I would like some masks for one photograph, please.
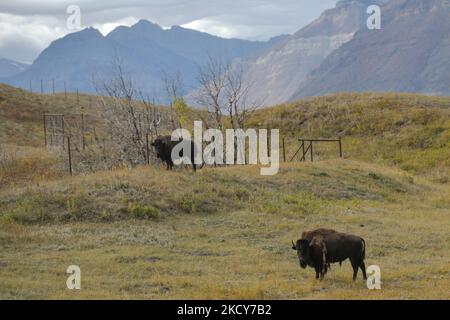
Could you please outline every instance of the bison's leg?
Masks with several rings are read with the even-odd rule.
[[[320,273],[320,280],[323,280],[324,276],[326,273],[326,269],[322,269]]]
[[[316,275],[316,279],[320,279],[319,278],[321,275],[321,271],[322,271],[320,266],[319,265],[315,265],[314,267]]]
[[[353,280],[356,280],[359,267],[359,265],[355,260],[351,260],[351,262],[353,270]]]
[[[361,270],[363,274],[363,279],[365,280],[367,279],[366,270],[366,269],[365,265],[364,260],[360,266]]]
[[[169,160],[168,163],[168,170],[172,171],[173,170],[173,166],[174,164],[172,160]]]

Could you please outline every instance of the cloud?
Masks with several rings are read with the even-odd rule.
[[[72,31],[66,28],[66,20],[68,16],[66,10],[69,5],[76,4],[81,8],[81,21],[82,27],[92,26],[106,34],[119,25],[132,25],[140,19],[147,19],[164,27],[179,25],[224,37],[257,40],[265,40],[273,36],[284,33],[293,33],[317,17],[327,8],[333,7],[337,0],[241,0],[237,1],[221,0],[102,0],[97,1],[79,0],[17,0],[13,1],[1,1],[0,6],[0,58],[4,57],[25,62],[30,62],[54,40]]]
[[[67,31],[57,24],[54,18],[47,16],[40,16],[26,17],[7,14],[0,14],[0,55],[6,57],[23,62],[30,62],[52,41],[56,38],[63,36]]]

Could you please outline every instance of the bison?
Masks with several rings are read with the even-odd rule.
[[[328,267],[326,259],[327,251],[324,239],[321,235],[316,235],[310,240],[302,239],[298,240],[296,244],[293,243],[293,249],[297,251],[300,262],[301,268],[306,268],[306,266],[314,267],[316,274],[316,279],[323,279],[324,275],[327,273]]]
[[[172,157],[172,149],[181,141],[172,141],[170,136],[158,136],[150,145],[155,148],[156,154],[158,158],[165,162],[167,166],[167,170],[172,170],[174,165]],[[196,165],[194,161],[195,155],[195,145],[193,141],[190,141],[191,145],[191,153],[190,158],[194,173],[196,170]],[[184,156],[182,150],[179,155],[180,158]]]
[[[310,241],[316,236],[319,235],[326,235],[331,233],[335,233],[336,231],[332,229],[331,229],[320,228],[315,230],[309,231],[304,231],[302,234],[300,239],[304,239]],[[327,270],[331,269],[330,263],[327,263]]]
[[[301,268],[305,268],[308,266],[315,268],[316,272],[316,278],[323,278],[329,268],[330,263],[341,263],[348,258],[350,260],[353,270],[353,280],[356,280],[358,269],[361,268],[363,274],[363,278],[367,280],[365,265],[365,242],[363,238],[353,235],[338,232],[328,229],[318,229],[312,231],[304,232],[299,240],[292,246],[297,252]],[[325,259],[321,258],[319,252],[325,252]]]
[[[330,229],[320,228],[315,230],[309,231],[304,231],[302,234],[300,239],[304,239],[310,241],[312,240],[312,238],[318,235],[323,235],[321,236],[327,235],[332,233],[336,233],[336,231],[332,229]]]

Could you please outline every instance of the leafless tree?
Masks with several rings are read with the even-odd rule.
[[[238,63],[233,64],[232,62],[210,57],[204,66],[200,68],[198,79],[200,86],[196,98],[196,102],[207,109],[207,118],[211,114],[215,123],[215,127],[223,132],[228,122],[232,129],[240,129],[245,130],[250,115],[261,105],[257,103],[248,101],[248,96],[253,84],[245,79],[244,71],[242,65]],[[235,153],[237,157],[237,142],[234,143]],[[208,118],[205,125],[209,128]]]
[[[251,115],[260,105],[255,101],[248,102],[248,95],[253,84],[244,78],[244,71],[242,65],[238,64],[227,71],[226,76],[226,86],[225,90],[227,115],[229,116],[231,125],[233,129],[245,129],[247,120]]]
[[[248,102],[248,94],[252,86],[251,82],[245,80],[244,71],[241,64],[234,64],[229,61],[225,61],[217,58],[209,57],[207,63],[199,69],[198,79],[200,87],[196,96],[196,102],[207,109],[208,113],[213,114],[218,129],[224,131],[224,116],[228,116],[232,129],[245,129],[246,123],[251,115],[260,105],[256,101]]]
[[[195,98],[198,104],[205,107],[208,113],[212,114],[216,123],[215,124],[219,130],[223,130],[223,119],[224,107],[223,102],[226,83],[226,71],[230,68],[229,65],[221,60],[209,56],[207,63],[203,66],[199,68],[198,79],[200,86]]]
[[[174,104],[178,101],[182,101],[185,94],[183,80],[181,73],[177,71],[173,73],[169,73],[164,71],[163,72],[162,80],[164,84],[165,93],[168,100],[171,113],[171,118],[172,130],[180,127],[180,122],[177,116],[176,110],[174,110]]]
[[[104,120],[107,122],[108,134],[115,146],[117,147],[121,162],[131,167],[141,163],[145,163],[148,159],[147,143],[148,135],[153,137],[159,134],[160,127],[164,112],[159,108],[155,107],[151,99],[143,94],[126,74],[123,68],[123,64],[120,59],[114,58],[112,65],[112,70],[111,75],[107,80],[99,81],[95,81],[95,85],[103,111]]]

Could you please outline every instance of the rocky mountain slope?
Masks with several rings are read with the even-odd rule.
[[[403,92],[414,92],[441,95],[450,95],[450,0],[391,0],[382,10],[382,30],[369,30],[365,28],[359,31],[353,39],[328,56],[318,69],[313,72],[305,83],[301,85],[291,99],[293,100],[303,97],[346,91],[363,92],[363,91],[380,92],[398,91]]]
[[[111,63],[118,58],[123,64],[128,76],[136,83],[139,89],[159,100],[164,97],[162,78],[166,74],[180,73],[185,83],[186,90],[190,90],[196,87],[196,76],[199,64],[203,63],[207,57],[232,59],[249,57],[260,53],[284,38],[278,37],[266,42],[250,41],[234,39],[225,39],[205,33],[176,26],[169,29],[164,29],[157,25],[145,20],[141,20],[132,27],[118,27],[105,37],[97,29],[89,28],[68,35],[55,41],[39,55],[30,68],[20,74],[7,78],[3,82],[19,87],[30,89],[30,84],[35,91],[39,91],[43,80],[44,92],[51,92],[54,80],[56,91],[62,92],[65,86],[68,91],[95,92],[93,77],[99,81],[108,77],[111,71]]]
[[[27,64],[22,63],[9,59],[2,58],[1,60],[0,58],[0,78],[12,76],[18,74],[22,72],[27,68],[30,66]]]
[[[245,67],[248,81],[253,84],[251,95],[252,99],[262,98],[264,105],[271,105],[285,101],[295,93],[311,71],[320,65],[323,60],[332,52],[351,39],[356,31],[365,25],[367,17],[366,8],[372,4],[381,4],[386,1],[360,0],[343,0],[338,2],[335,8],[325,11],[319,18],[296,33],[255,60],[247,61]]]

